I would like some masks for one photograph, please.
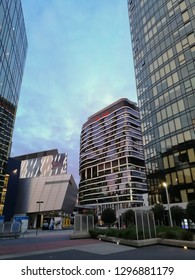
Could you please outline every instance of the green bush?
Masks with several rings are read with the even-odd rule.
[[[105,235],[106,233],[106,229],[91,229],[89,230],[89,234],[90,234],[92,238],[97,238],[99,234],[100,235]]]
[[[119,237],[118,236],[118,232],[119,230],[118,229],[110,228],[108,230],[107,228],[106,235],[107,236]]]
[[[160,238],[169,239],[177,239],[177,235],[176,232],[170,230],[162,233],[162,237]]]
[[[193,240],[193,236],[192,232],[190,232],[186,230],[179,227],[172,227],[172,228],[165,226],[157,226],[156,228],[157,232],[157,236],[161,238],[171,239],[182,240],[187,240],[191,241]]]
[[[136,231],[135,227],[129,227],[125,229],[124,228],[122,235],[123,238],[126,239],[134,240],[137,239]]]
[[[112,228],[104,229],[93,229],[89,230],[89,232],[92,238],[96,238],[100,235],[104,235],[109,236],[121,238],[132,240],[136,240],[137,239],[136,228],[135,226],[130,226],[129,228],[123,229]],[[183,229],[179,227],[173,227],[171,228],[167,226],[158,226],[156,227],[157,235],[159,238],[169,239],[184,240],[192,241],[193,239],[193,233],[189,231]],[[140,239],[144,238],[143,236],[143,232],[139,232],[138,234],[139,238]],[[145,238],[147,238],[148,238],[147,234],[145,232]]]
[[[186,230],[182,230],[180,234],[180,240],[184,240],[193,241],[193,233],[191,232]]]

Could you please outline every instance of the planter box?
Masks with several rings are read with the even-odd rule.
[[[120,238],[102,235],[99,235],[98,238],[99,239],[104,241],[111,242],[118,244],[136,247],[140,247],[158,244],[165,245],[180,247],[184,247],[185,246],[188,248],[195,249],[195,243],[194,241],[180,240],[168,239],[156,238],[137,240],[131,240]]]

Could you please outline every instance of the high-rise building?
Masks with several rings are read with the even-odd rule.
[[[80,140],[80,173],[79,196],[79,204],[89,206],[97,207],[99,212],[102,212],[105,208],[110,207],[116,210],[130,207],[143,205],[143,198],[142,194],[147,191],[143,152],[141,133],[139,114],[138,108],[135,103],[124,98],[117,101],[105,108],[89,117],[86,123],[83,125]]]
[[[6,167],[10,152],[15,118],[18,102],[24,67],[27,49],[27,41],[24,21],[21,3],[21,0],[14,0],[10,1],[4,0],[0,0],[0,215],[3,210],[2,191],[4,186],[4,182]]]
[[[168,187],[169,199],[171,203],[187,202],[195,198],[195,0],[128,0],[128,7],[133,55],[138,99],[138,105],[140,110],[141,126],[143,136],[143,140],[147,178],[149,189],[149,204],[166,202],[166,193],[163,185]]]

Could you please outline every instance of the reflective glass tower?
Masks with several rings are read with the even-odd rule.
[[[195,0],[128,0],[128,7],[134,63],[136,81],[138,98],[138,105],[140,109],[146,169],[149,189],[149,198],[150,204],[162,202],[166,204],[166,195],[163,185],[167,185],[171,203],[187,202],[195,198]]]
[[[1,214],[4,202],[3,190],[4,184],[4,177],[8,158],[10,153],[13,129],[18,102],[24,67],[27,49],[27,41],[24,21],[21,3],[21,0],[0,0],[0,212]]]
[[[132,102],[127,99],[123,98],[89,117],[87,121],[82,128],[80,144],[80,173],[79,196],[79,204],[97,207],[99,212],[102,212],[105,208],[109,207],[116,210],[124,208],[139,206],[143,206],[143,198],[142,194],[147,191],[143,152],[140,123],[138,107]]]

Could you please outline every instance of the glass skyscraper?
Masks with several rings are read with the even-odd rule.
[[[142,141],[138,107],[132,102],[124,98],[117,101],[88,118],[87,122],[83,125],[80,139],[80,173],[79,196],[79,204],[97,207],[99,212],[102,212],[105,208],[109,207],[116,210],[143,205],[143,195],[147,190]]]
[[[171,203],[187,202],[195,198],[195,0],[128,0],[128,7],[134,63],[139,109],[141,116],[141,127],[143,135],[143,140],[147,178],[149,190],[149,200],[150,204],[159,203],[166,203],[166,195],[163,185],[167,184]]]
[[[4,201],[3,190],[7,161],[10,153],[14,124],[18,102],[24,67],[27,49],[27,41],[24,21],[21,3],[21,0],[0,0],[0,214],[2,212]]]

